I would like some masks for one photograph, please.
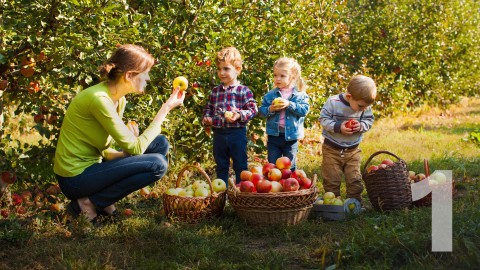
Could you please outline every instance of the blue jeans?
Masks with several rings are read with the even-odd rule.
[[[279,136],[268,135],[267,147],[268,153],[268,162],[275,164],[277,159],[283,156],[288,157],[291,161],[291,172],[295,171],[296,167],[296,157],[298,150],[298,140],[288,141],[285,140],[285,134],[280,132]]]
[[[244,170],[248,170],[247,146],[246,127],[242,128],[236,128],[214,129],[213,150],[214,158],[217,166],[216,169],[217,178],[224,180],[228,184],[228,180],[230,164],[230,157],[233,161],[233,167],[236,177],[236,183],[240,183],[240,173]]]
[[[144,154],[116,159],[92,165],[79,175],[72,177],[63,177],[56,175],[60,187],[65,196],[71,200],[87,197],[97,208],[102,209],[117,202],[131,193],[157,181],[163,177],[168,168],[167,154],[169,148],[169,144],[167,140],[163,135],[158,135],[146,150]]]

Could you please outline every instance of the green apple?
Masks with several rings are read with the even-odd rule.
[[[335,198],[335,194],[332,192],[326,192],[323,197],[324,200],[328,199],[329,200],[333,200]]]
[[[178,192],[179,193],[177,189],[175,188],[169,188],[166,192],[167,195],[171,195],[178,196]]]
[[[343,205],[343,201],[341,199],[337,198],[336,198],[332,200],[334,202],[331,204],[339,206]]]
[[[178,196],[185,197],[192,197],[194,196],[194,192],[193,189],[184,189],[178,193]]]
[[[195,180],[193,184],[192,185],[194,191],[195,189],[195,192],[198,188],[203,187],[208,189],[209,187],[209,185],[203,180]]]
[[[227,188],[226,184],[222,179],[218,179],[218,178],[212,181],[213,190],[218,193],[221,192],[225,191]]]
[[[209,196],[210,193],[208,189],[204,187],[200,187],[195,190],[195,197],[204,197]]]

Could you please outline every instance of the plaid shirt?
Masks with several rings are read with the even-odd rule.
[[[203,112],[203,117],[212,117],[212,123],[214,128],[228,128],[245,127],[248,121],[252,119],[257,114],[258,110],[253,94],[247,86],[241,85],[233,85],[226,88],[221,84],[215,87],[214,87],[210,95],[207,103]],[[240,113],[240,119],[233,123],[227,122],[224,116],[225,111],[232,111]]]

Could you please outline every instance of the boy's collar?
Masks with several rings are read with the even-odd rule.
[[[240,86],[240,82],[237,80],[236,82],[226,87],[223,83],[219,84],[221,85],[223,89],[226,89],[238,86],[239,84]]]
[[[346,105],[346,106],[350,106],[350,103],[345,99],[344,94],[345,93],[341,93],[339,96],[340,101]]]

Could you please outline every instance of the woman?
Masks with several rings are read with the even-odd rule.
[[[115,215],[115,203],[129,194],[158,180],[166,173],[168,165],[166,156],[170,145],[164,136],[160,135],[162,123],[170,111],[176,107],[182,105],[185,97],[184,93],[177,97],[179,89],[175,89],[170,97],[162,106],[146,130],[140,135],[136,124],[125,125],[122,118],[126,103],[125,95],[132,93],[143,93],[149,77],[149,72],[154,63],[154,58],[140,46],[128,44],[117,48],[110,58],[100,68],[100,74],[107,80],[82,91],[73,99],[68,108],[63,121],[55,155],[54,170],[62,191],[71,202],[66,209],[75,218],[83,212],[89,221],[94,221],[98,214]],[[109,147],[113,140],[121,147],[122,151],[117,151]]]

